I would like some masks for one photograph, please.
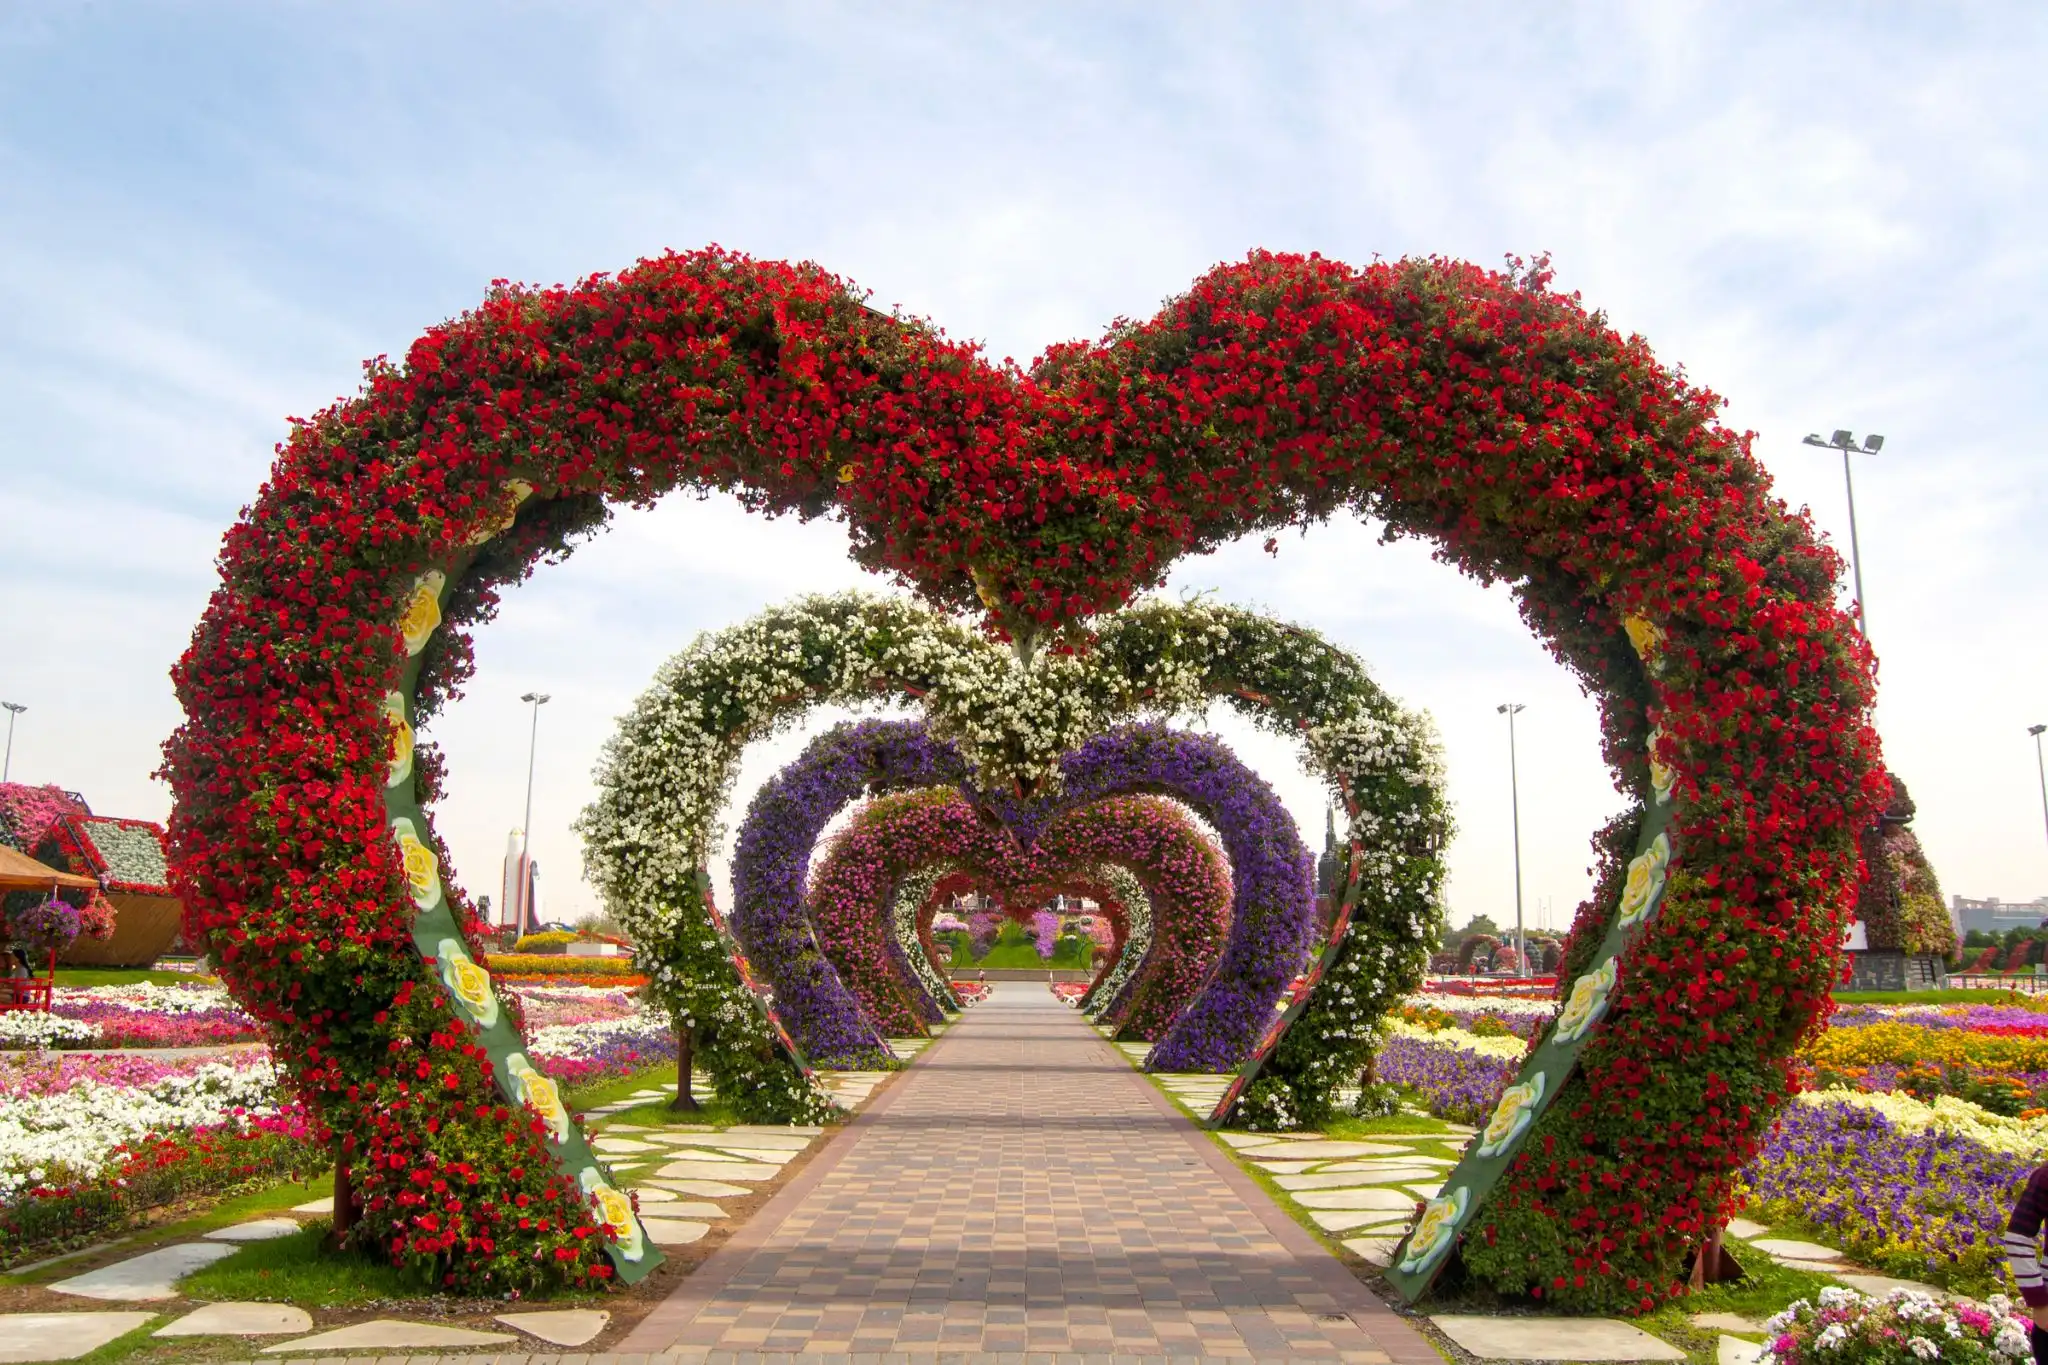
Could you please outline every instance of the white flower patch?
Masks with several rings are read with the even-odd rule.
[[[200,984],[165,986],[147,983],[87,987],[57,987],[53,993],[53,1005],[95,1004],[141,1013],[171,1016],[240,1008],[224,988]]]
[[[116,1147],[156,1134],[243,1125],[247,1120],[276,1114],[278,1074],[267,1060],[245,1065],[215,1063],[144,1086],[117,1086],[84,1080],[57,1094],[16,1096],[0,1102],[0,1204],[11,1202],[33,1188],[95,1178],[107,1170]]]
[[[20,1010],[0,1013],[0,1046],[12,1048],[48,1048],[64,1044],[86,1044],[100,1039],[100,1030],[94,1024],[39,1011]]]

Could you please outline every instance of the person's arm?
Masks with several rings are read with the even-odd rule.
[[[2022,1298],[2038,1323],[2048,1311],[2048,1284],[2044,1279],[2039,1257],[2038,1239],[2044,1219],[2048,1219],[2048,1166],[2041,1166],[2031,1174],[2009,1219],[2002,1241],[2002,1250]]]

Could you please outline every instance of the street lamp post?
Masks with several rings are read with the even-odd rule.
[[[1517,970],[1520,975],[1527,976],[1526,941],[1523,922],[1523,895],[1520,862],[1518,778],[1515,736],[1515,716],[1526,707],[1521,703],[1507,703],[1499,706],[1496,711],[1507,716],[1510,742],[1511,778],[1511,806],[1513,829]]]
[[[1850,524],[1853,575],[1858,629],[1867,642],[1869,636],[1863,586],[1861,578],[1861,559],[1853,494],[1853,480],[1849,456],[1852,452],[1874,455],[1880,451],[1884,443],[1883,435],[1868,434],[1860,448],[1855,445],[1853,433],[1846,429],[1837,429],[1827,441],[1815,434],[1808,434],[1802,443],[1820,448],[1838,449],[1842,454]]]
[[[7,701],[0,704],[8,713],[8,725],[4,760],[0,760],[0,782],[8,782],[11,772],[11,752],[16,717],[27,709],[23,704]]]
[[[2035,740],[2037,757],[2037,772],[2040,776],[2044,811],[2044,826],[2048,826],[2048,765],[2044,765],[2042,754],[2042,734],[2048,730],[2048,725],[2037,724],[2029,727],[2028,732]]]
[[[523,822],[521,828],[522,851],[525,855],[519,887],[519,901],[516,922],[520,937],[532,932],[533,927],[528,922],[531,909],[531,813],[537,742],[538,707],[551,699],[547,693],[530,692],[522,695],[521,700],[530,704],[532,711],[529,752],[529,768]]]

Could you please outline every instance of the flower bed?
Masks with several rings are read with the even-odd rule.
[[[93,1027],[95,1047],[197,1047],[261,1040],[262,1034],[255,1021],[236,1005],[226,991],[216,986],[194,985],[163,986],[142,984],[90,987],[58,987],[53,994],[52,1013]]]
[[[1985,1303],[1946,1303],[1915,1291],[1895,1290],[1875,1300],[1843,1287],[1821,1289],[1816,1304],[1802,1299],[1764,1323],[1771,1336],[1763,1360],[1770,1365],[1806,1365],[1823,1360],[1838,1365],[1920,1365],[1938,1359],[1956,1365],[2011,1365],[2032,1359],[2031,1322],[2025,1310],[1999,1294]]]
[[[1770,1219],[1798,1218],[1829,1231],[1833,1241],[1858,1260],[1893,1274],[1980,1293],[1998,1287],[2000,1272],[1999,1234],[2043,1148],[2038,1134],[2028,1151],[1995,1150],[1966,1132],[1980,1124],[1942,1122],[1940,1115],[1923,1115],[1921,1125],[1897,1121],[1885,1106],[1833,1099],[1824,1091],[1786,1109],[1766,1134],[1759,1153],[1743,1171],[1743,1194]]]
[[[486,963],[495,976],[510,983],[546,981],[572,982],[586,980],[622,985],[645,985],[648,978],[631,956],[605,957],[577,957],[540,953],[495,953],[486,955]]]
[[[244,1054],[225,1061],[201,1058],[164,1061],[136,1056],[107,1058],[37,1057],[0,1060],[0,1259],[15,1258],[21,1249],[118,1225],[141,1211],[174,1199],[232,1188],[262,1176],[314,1171],[324,1166],[327,1157],[310,1143],[307,1119],[297,1103],[280,1100],[276,1072],[265,1055]]]

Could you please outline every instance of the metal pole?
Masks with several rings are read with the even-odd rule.
[[[0,760],[0,784],[10,780],[11,770],[11,753],[16,717],[27,709],[24,705],[8,702],[3,704],[9,716],[4,760]]]
[[[1861,578],[1861,558],[1854,504],[1853,485],[1850,456],[1851,450],[1845,445],[1842,450],[1851,534],[1853,580],[1855,589],[1858,629],[1867,642],[1869,636],[1863,584]]]
[[[548,694],[527,693],[521,699],[531,704],[532,712],[529,752],[529,768],[521,836],[522,861],[520,883],[518,888],[519,902],[516,925],[520,937],[532,932],[532,926],[528,922],[531,910],[531,815],[537,743],[538,707],[549,700]]]
[[[2028,732],[2036,739],[2037,771],[2040,775],[2044,813],[2044,826],[2048,826],[2048,766],[2044,766],[2042,754],[2042,733],[2048,729],[2048,725],[2033,725]]]
[[[1511,807],[1513,828],[1517,973],[1527,977],[1526,939],[1523,916],[1523,892],[1520,862],[1518,776],[1515,729],[1515,715],[1523,708],[1521,704],[1504,704],[1498,709],[1507,715],[1510,733],[1511,785]]]

